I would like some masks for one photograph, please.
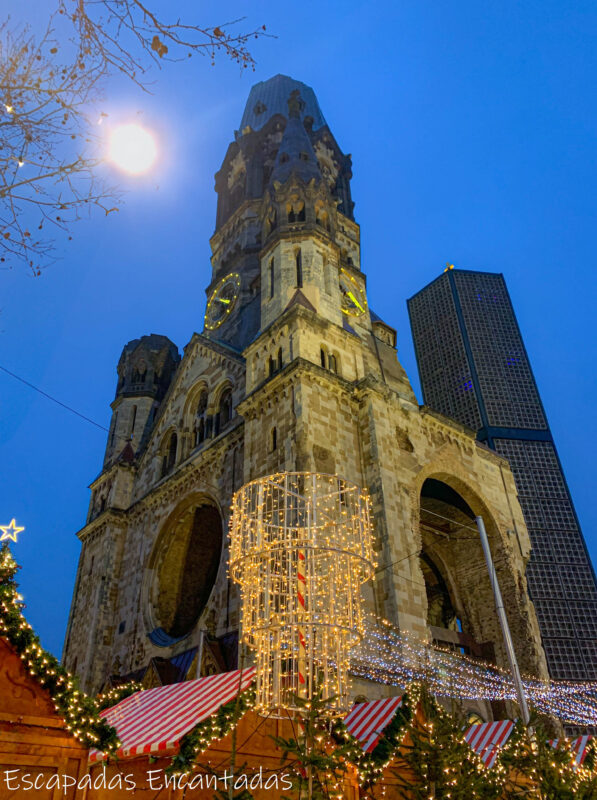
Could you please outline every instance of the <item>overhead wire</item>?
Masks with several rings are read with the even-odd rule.
[[[7,374],[11,377],[37,392],[44,397],[60,406],[64,409],[84,420],[94,426],[110,434],[110,429],[99,423],[53,396],[33,384],[15,373],[0,365],[0,370]],[[129,442],[131,437],[126,437],[116,434],[114,438]]]

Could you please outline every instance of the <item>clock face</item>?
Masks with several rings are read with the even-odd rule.
[[[209,330],[213,330],[219,327],[229,315],[234,307],[238,298],[241,283],[239,273],[231,273],[223,278],[215,287],[209,299],[206,310],[205,317],[205,329]]]
[[[342,311],[348,315],[358,317],[365,313],[367,309],[367,300],[364,292],[355,278],[343,269],[340,269],[339,277],[341,296],[341,303]]]

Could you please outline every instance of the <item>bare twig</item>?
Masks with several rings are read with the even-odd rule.
[[[208,55],[212,64],[219,53],[233,60],[243,69],[255,67],[248,45],[252,38],[265,35],[265,27],[239,34],[237,25],[241,20],[211,28],[182,21],[164,21],[141,0],[55,0],[59,4],[42,37],[35,38],[29,29],[12,30],[7,22],[0,26],[0,266],[9,267],[23,261],[35,276],[55,257],[54,235],[62,231],[70,240],[72,224],[96,208],[107,214],[118,208],[121,194],[98,179],[98,123],[104,115],[98,109],[107,76],[122,72],[141,88],[148,90],[147,74],[150,67],[197,54]]]

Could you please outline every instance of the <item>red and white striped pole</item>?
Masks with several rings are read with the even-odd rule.
[[[297,569],[297,583],[298,617],[299,621],[298,630],[298,684],[299,694],[304,694],[307,686],[306,673],[307,664],[306,651],[305,628],[304,623],[306,611],[305,605],[306,587],[306,571],[305,552],[302,548],[298,550]]]

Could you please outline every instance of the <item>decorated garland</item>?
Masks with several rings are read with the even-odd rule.
[[[331,731],[333,739],[346,747],[347,757],[357,770],[359,784],[366,788],[370,787],[379,780],[398,748],[404,736],[405,727],[410,721],[412,714],[411,699],[409,694],[405,692],[402,697],[402,702],[392,719],[384,729],[376,746],[370,753],[364,752],[360,743],[347,730],[342,719],[336,722]]]
[[[255,706],[255,692],[253,688],[247,688],[227,703],[221,706],[216,713],[199,723],[181,739],[178,754],[174,756],[167,772],[177,774],[189,772],[197,766],[197,757],[208,748],[211,743],[228,735],[246,712]]]
[[[98,712],[116,705],[126,698],[134,694],[145,690],[142,684],[136,681],[132,681],[127,683],[119,685],[99,695],[95,699],[95,704]]]
[[[23,598],[18,593],[14,578],[18,567],[7,544],[0,547],[0,636],[4,636],[23,661],[26,670],[52,697],[56,710],[63,718],[67,728],[85,747],[94,747],[106,752],[117,750],[119,743],[116,730],[107,724],[99,715],[95,701],[77,688],[77,680],[62,667],[58,660],[41,646],[40,640],[22,614]]]

